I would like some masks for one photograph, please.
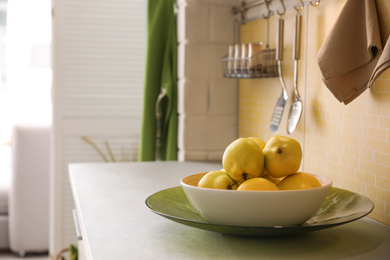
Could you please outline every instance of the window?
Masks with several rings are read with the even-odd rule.
[[[0,55],[1,60],[0,111],[0,141],[3,145],[9,143],[10,139],[12,126],[17,123],[44,123],[46,124],[51,122],[51,105],[50,94],[52,78],[50,65],[51,25],[51,0],[32,1],[28,0],[9,0],[7,4],[1,1],[0,26]]]
[[[18,123],[41,124],[47,124],[51,122],[51,107],[50,93],[52,77],[51,73],[50,62],[51,28],[51,0],[45,0],[35,1],[27,0],[0,0],[0,173],[0,185],[5,185],[10,179],[10,174],[3,174],[11,172],[11,156],[10,145],[13,125]]]

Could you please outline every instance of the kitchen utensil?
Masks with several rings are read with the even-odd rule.
[[[266,1],[265,3],[267,4],[268,12],[266,16],[263,17],[267,20],[267,28],[266,32],[267,34],[266,38],[267,38],[265,47],[266,48],[261,51],[261,59],[260,73],[264,75],[268,75],[269,73],[269,62],[267,62],[271,59],[272,53],[269,47],[269,22],[270,16],[274,13],[269,9],[268,4],[270,4]]]
[[[247,73],[248,49],[248,44],[244,43],[242,44],[241,45],[241,65],[240,63],[241,69],[241,73],[244,75],[248,74]]]
[[[283,57],[283,45],[284,25],[284,21],[280,15],[280,17],[278,21],[278,30],[276,42],[276,58],[278,65],[278,69],[279,79],[281,83],[282,89],[282,93],[275,105],[269,129],[272,132],[277,132],[279,128],[280,123],[288,97],[287,90],[282,74],[282,64],[281,64]]]
[[[228,75],[232,75],[234,72],[234,50],[235,46],[233,45],[229,45],[228,52],[227,69]]]
[[[236,75],[237,76],[241,71],[241,45],[239,44],[235,44],[234,49],[234,72]]]
[[[302,112],[303,105],[298,89],[298,61],[300,57],[300,47],[301,25],[301,18],[300,11],[298,11],[295,20],[295,26],[294,35],[293,48],[294,70],[294,85],[295,99],[291,105],[289,112],[287,124],[287,131],[289,135],[294,132],[300,119]]]

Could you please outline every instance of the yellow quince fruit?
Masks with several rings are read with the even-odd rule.
[[[258,178],[253,178],[248,180],[244,182],[239,186],[237,190],[239,191],[248,190],[246,191],[253,190],[271,191],[279,190],[277,186],[273,183],[270,181],[266,179],[261,177],[256,177]]]
[[[265,158],[265,168],[268,173],[273,177],[277,178],[290,175],[298,171],[300,167],[302,158],[302,151],[300,143],[296,140],[287,136],[275,135],[269,140],[263,150]]]
[[[321,184],[316,177],[307,173],[302,172],[298,172],[288,176],[285,178],[277,185],[280,190],[296,190],[309,189],[323,186]]]
[[[266,144],[267,143],[263,140],[257,137],[247,137],[252,140],[253,140],[259,144],[262,149],[264,149],[264,148]]]
[[[222,160],[223,167],[228,175],[239,184],[240,184],[247,180],[252,178],[259,177],[263,171],[264,165],[264,155],[262,150],[260,146],[257,142],[248,138],[238,138],[230,144],[227,147],[224,152]]]
[[[200,180],[198,184],[198,187],[207,188],[219,189],[236,190],[238,187],[238,185],[226,172],[222,171],[211,171],[204,175]]]

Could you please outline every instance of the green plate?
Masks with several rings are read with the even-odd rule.
[[[153,194],[146,199],[146,205],[155,213],[178,223],[205,230],[228,234],[251,236],[261,236],[265,237],[272,236],[282,236],[296,234],[323,229],[332,227],[350,222],[356,220],[365,216],[373,210],[374,206],[371,200],[357,193],[338,188],[332,188],[327,198],[317,213],[310,219],[301,225],[297,226],[258,227],[258,226],[253,227],[233,226],[223,225],[207,222],[190,203],[185,194],[181,186],[167,189]]]

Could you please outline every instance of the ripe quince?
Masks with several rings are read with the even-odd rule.
[[[228,175],[234,180],[239,184],[240,184],[249,179],[253,178],[258,177],[262,174],[264,167],[264,155],[262,150],[259,144],[255,141],[248,138],[238,138],[226,147],[222,159],[223,167]]]
[[[273,183],[270,181],[266,179],[261,177],[256,177],[258,178],[253,178],[248,180],[244,182],[239,186],[237,190],[241,191],[245,190],[249,191],[250,190],[260,190],[264,191],[279,190],[277,186]]]
[[[219,189],[236,190],[238,186],[238,184],[224,171],[211,171],[204,175],[201,179],[198,184],[198,187],[208,188]]]
[[[290,175],[297,172],[300,168],[302,157],[302,151],[300,143],[296,140],[286,136],[276,135],[271,137],[264,148],[263,151],[265,158],[265,168],[268,173],[273,177],[277,178]]]
[[[302,172],[298,172],[288,176],[285,178],[277,185],[280,190],[296,190],[309,189],[323,186],[321,184],[316,177],[307,173]]]

